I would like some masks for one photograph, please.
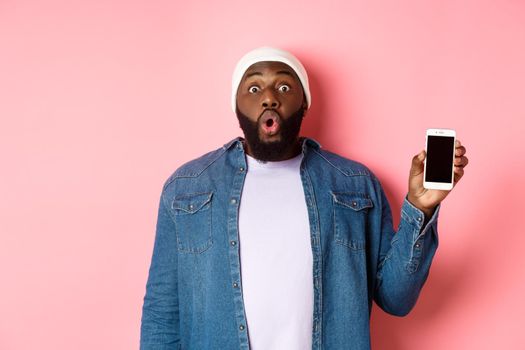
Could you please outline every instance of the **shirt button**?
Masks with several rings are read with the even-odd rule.
[[[191,204],[188,206],[190,210],[194,208],[195,207]]]
[[[238,285],[235,281],[233,284],[234,289],[235,288],[239,287],[238,286]]]
[[[236,245],[236,241],[231,241],[231,245],[234,246]]]
[[[418,248],[420,248],[421,244],[420,246],[420,243],[416,243],[415,247]]]
[[[231,204],[236,204],[237,200],[236,202],[236,199],[231,199],[230,203],[231,201]]]
[[[353,201],[352,204],[353,207],[356,207],[357,206],[357,202]]]
[[[242,173],[244,171],[244,167],[240,167],[239,169]]]
[[[417,217],[417,221],[421,222],[422,218],[421,220],[421,217]]]
[[[240,325],[239,328],[241,331],[244,330],[245,326],[244,328],[244,325]]]

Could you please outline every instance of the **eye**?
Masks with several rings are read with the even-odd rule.
[[[259,91],[260,91],[259,87],[254,85],[252,87],[251,85],[248,89],[249,92],[251,93],[255,93]]]
[[[280,87],[278,88],[280,92],[288,92],[290,89],[291,88],[287,85],[280,85],[282,86],[278,86]]]

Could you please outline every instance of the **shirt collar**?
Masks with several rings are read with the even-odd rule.
[[[308,146],[312,147],[317,150],[321,148],[322,147],[320,143],[314,139],[313,138],[305,137],[301,137],[300,139],[302,143],[302,147],[303,151],[304,152]],[[245,139],[241,137],[236,137],[223,145],[223,148],[228,150],[229,149],[234,146],[239,145],[241,145],[237,147],[242,147],[242,143]]]

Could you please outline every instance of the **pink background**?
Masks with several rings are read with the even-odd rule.
[[[525,235],[523,228],[525,104],[525,3],[521,1],[329,1],[309,4],[302,1],[269,0],[264,2],[234,1],[47,1],[1,0],[0,5],[0,349],[138,349],[142,301],[152,250],[158,200],[163,182],[177,166],[241,134],[230,106],[230,78],[234,65],[243,53],[257,46],[272,45],[291,50],[303,61],[311,77],[312,106],[302,132],[319,140],[324,147],[367,164],[383,182],[398,223],[400,205],[406,191],[411,157],[423,148],[425,128],[432,127],[456,128],[460,140],[467,146],[470,162],[463,180],[443,204],[440,220],[440,245],[427,283],[413,312],[405,318],[392,317],[374,307],[372,329],[374,349],[516,349],[525,347],[525,282],[523,250]]]

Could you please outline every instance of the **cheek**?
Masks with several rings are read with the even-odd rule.
[[[237,99],[237,106],[240,112],[250,119],[251,120],[256,121],[258,116],[257,115],[257,108],[255,103],[246,99]]]
[[[286,115],[290,115],[294,113],[301,108],[303,100],[301,96],[291,96],[285,101],[283,101],[283,108]]]
[[[294,92],[290,93],[286,96],[287,101],[288,99],[289,104],[295,106],[293,107],[297,107],[301,105],[303,101],[304,97],[304,95],[301,90],[295,89]]]

